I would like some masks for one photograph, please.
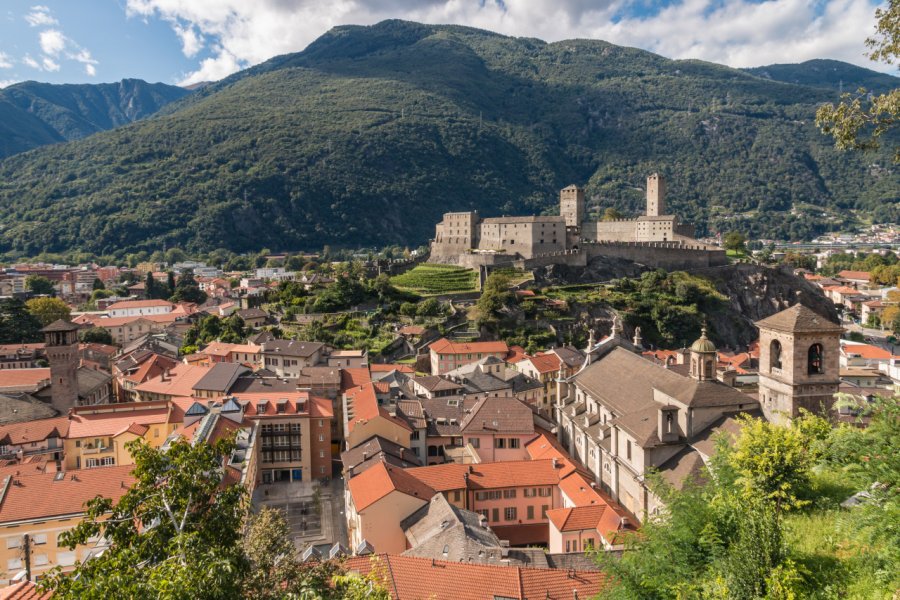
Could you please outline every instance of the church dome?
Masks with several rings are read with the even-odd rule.
[[[701,337],[694,342],[691,347],[691,352],[704,353],[716,353],[717,349],[714,343],[708,339],[706,327],[704,327],[701,333]]]

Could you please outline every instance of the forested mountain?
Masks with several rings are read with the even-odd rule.
[[[117,83],[57,85],[30,81],[13,85],[0,91],[0,158],[52,143],[83,138],[91,134],[127,124],[155,113],[163,106],[188,94],[189,90],[160,83],[152,84],[137,79],[127,79]]]
[[[816,59],[796,64],[777,64],[745,69],[749,73],[776,81],[825,88],[852,93],[861,87],[871,92],[882,93],[898,87],[900,80],[896,77],[840,61],[823,59]]]
[[[643,51],[585,39],[553,43],[503,36],[470,28],[389,21],[370,27],[345,26],[333,29],[300,53],[281,56],[199,90],[141,121],[75,142],[47,147],[0,162],[0,252],[29,254],[76,249],[103,254],[178,246],[189,250],[314,249],[326,244],[350,246],[427,241],[443,211],[476,209],[486,216],[556,210],[558,190],[571,183],[585,184],[593,211],[612,205],[635,214],[642,208],[644,178],[655,170],[667,175],[671,210],[705,230],[740,228],[747,233],[799,238],[842,224],[858,213],[877,220],[898,220],[898,179],[887,152],[865,155],[837,153],[813,125],[816,106],[838,96],[833,90],[777,82],[724,66],[696,61],[674,61]]]

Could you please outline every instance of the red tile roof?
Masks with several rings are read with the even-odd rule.
[[[72,439],[117,435],[126,431],[133,425],[141,425],[162,424],[170,422],[171,410],[170,405],[164,401],[141,402],[93,406],[76,407],[70,410],[68,437]]]
[[[8,523],[17,521],[48,518],[82,513],[86,502],[97,495],[117,500],[125,493],[134,480],[131,473],[133,467],[129,465],[77,470],[65,472],[65,476],[57,479],[57,473],[50,473],[12,477],[0,502],[0,523]]]
[[[559,484],[563,464],[557,463],[556,467],[553,460],[538,460],[534,461],[512,461],[493,463],[467,464],[455,464],[451,463],[407,469],[409,474],[438,491],[462,489],[466,487],[465,475],[468,474],[469,489],[490,489],[553,485]]]
[[[542,569],[441,561],[428,558],[384,554],[372,556],[349,558],[345,564],[348,570],[366,574],[371,573],[389,592],[393,600],[490,600],[499,598],[521,600],[571,600],[575,597],[585,599],[597,596],[603,589],[607,576],[599,571],[582,571],[558,569]]]
[[[170,370],[168,378],[160,376],[147,381],[137,386],[135,390],[139,392],[153,393],[170,396],[192,396],[195,385],[213,368],[204,366],[179,364]]]
[[[553,353],[545,353],[533,356],[530,358],[530,362],[538,372],[542,374],[558,372],[561,363],[558,356]]]
[[[395,490],[407,495],[419,498],[426,502],[435,494],[435,490],[403,469],[380,462],[350,479],[348,485],[356,511],[361,511],[385,497]]]
[[[41,593],[34,582],[28,581],[23,581],[11,585],[4,589],[0,589],[0,600],[48,600],[52,597],[53,593],[49,591]]]
[[[443,338],[429,345],[429,349],[438,354],[493,353],[508,354],[509,348],[505,342],[501,341],[471,342],[455,343],[445,338]]]
[[[69,429],[69,417],[63,416],[0,426],[0,445],[17,445],[34,442],[42,441],[50,437],[65,438]]]
[[[869,272],[848,270],[847,270],[843,270],[838,273],[838,277],[846,279],[866,281],[870,281],[871,275]]]
[[[346,368],[341,370],[341,389],[344,393],[352,388],[355,388],[372,381],[369,368],[363,367],[361,368]]]
[[[858,343],[860,344],[845,344],[841,344],[841,353],[846,356],[853,355],[858,355],[862,358],[872,360],[888,360],[892,358],[892,353],[879,347],[873,345]]]
[[[43,381],[49,382],[50,378],[50,368],[29,368],[27,369],[5,369],[0,372],[0,389],[5,388],[34,387]]]
[[[604,500],[597,490],[592,487],[590,480],[580,473],[574,473],[566,477],[560,482],[559,486],[562,492],[577,506],[586,506],[604,503]]]
[[[606,503],[568,508],[551,509],[547,511],[547,516],[551,523],[561,532],[570,531],[578,531],[597,528],[603,514],[607,509]]]
[[[412,431],[410,425],[402,419],[391,415],[386,409],[378,404],[375,385],[369,382],[345,392],[347,403],[352,411],[352,416],[348,421],[347,426],[348,432],[352,432],[357,424],[366,422],[377,417],[382,417],[405,429]],[[351,369],[346,369],[345,372]]]

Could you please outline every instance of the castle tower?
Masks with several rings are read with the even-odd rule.
[[[50,365],[51,385],[51,404],[61,414],[65,414],[78,403],[78,392],[77,371],[79,364],[77,326],[70,322],[63,320],[58,320],[45,327],[42,331],[45,337],[47,359]]]
[[[585,210],[584,189],[580,188],[573,184],[565,188],[560,191],[560,215],[565,218],[566,227],[580,227],[585,218]]]
[[[716,381],[717,348],[714,343],[708,339],[706,327],[703,327],[700,338],[693,343],[690,349],[690,376],[694,379],[701,381]]]
[[[785,423],[798,415],[801,408],[817,414],[828,415],[839,387],[839,360],[841,327],[799,303],[789,308],[756,323],[760,333],[759,382],[759,399],[763,413],[772,422]]]
[[[647,205],[646,216],[653,217],[666,215],[665,197],[666,193],[665,178],[657,173],[654,173],[647,178]]]

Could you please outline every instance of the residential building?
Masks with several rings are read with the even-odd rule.
[[[126,445],[129,441],[141,438],[153,447],[161,447],[172,431],[183,422],[184,415],[175,404],[165,401],[154,401],[78,407],[74,408],[69,413],[68,434],[64,442],[65,468],[69,470],[134,464]]]
[[[62,459],[63,449],[63,440],[68,435],[69,421],[68,417],[63,416],[4,425],[0,425],[0,459],[21,461],[29,457],[37,456],[44,457],[48,460],[58,461]]]
[[[170,302],[163,300],[126,300],[107,306],[106,311],[110,318],[133,317],[156,315],[163,315],[173,311],[176,305]]]
[[[432,375],[441,375],[465,365],[482,359],[488,356],[493,356],[502,360],[506,359],[509,353],[509,348],[505,342],[453,342],[445,338],[443,338],[429,345],[431,369]]]
[[[70,571],[88,556],[100,540],[94,539],[71,550],[60,543],[60,535],[78,525],[84,517],[85,503],[98,495],[116,501],[126,492],[133,481],[130,465],[104,469],[78,470],[21,475],[5,474],[0,489],[0,566],[6,574],[2,577],[8,582],[25,569],[26,563],[24,553],[28,552],[32,578],[39,578],[45,573],[58,566],[64,571]]]
[[[263,367],[275,373],[278,377],[293,378],[299,377],[303,368],[323,364],[330,351],[330,347],[322,343],[275,339],[262,342],[262,349]]]

